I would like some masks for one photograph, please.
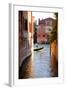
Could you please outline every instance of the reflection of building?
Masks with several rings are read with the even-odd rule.
[[[40,43],[49,43],[50,39],[51,31],[52,31],[55,24],[55,22],[56,20],[52,18],[47,18],[45,19],[40,20],[39,18],[39,21],[37,33],[37,42]]]
[[[23,11],[19,11],[19,65],[20,67],[23,61],[24,60],[30,55],[31,55],[32,42],[32,38],[33,26],[33,22],[32,18],[33,20],[32,13],[32,12]]]

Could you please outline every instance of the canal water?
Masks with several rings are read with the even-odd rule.
[[[25,60],[24,61],[22,64],[22,65],[19,72],[19,77],[20,79],[31,78],[40,78],[44,77],[42,78],[47,77],[51,77],[51,62],[50,49],[50,45],[48,44],[41,44],[43,45],[38,45],[44,48],[38,51],[33,51],[33,58],[32,55]]]

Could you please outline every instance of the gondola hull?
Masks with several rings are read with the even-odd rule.
[[[43,46],[42,48],[38,48],[34,49],[34,51],[38,51],[43,49]]]

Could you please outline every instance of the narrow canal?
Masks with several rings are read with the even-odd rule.
[[[33,57],[32,59],[32,55],[25,60],[24,61],[20,69],[19,73],[19,77],[20,79],[33,78],[40,78],[44,77],[42,78],[47,77],[51,77],[51,62],[50,49],[50,45],[48,44],[44,44],[40,46],[44,47],[42,50],[36,51],[33,52]]]

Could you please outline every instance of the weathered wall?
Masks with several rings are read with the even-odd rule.
[[[58,46],[56,40],[54,40],[51,44],[51,62],[52,72],[52,76],[58,76]]]
[[[19,65],[20,67],[22,63],[30,54],[31,56],[31,48],[32,44],[31,35],[29,34],[33,33],[29,31],[33,30],[31,28],[32,23],[31,25],[32,21],[31,20],[32,16],[31,12],[24,11],[20,11],[22,12],[19,12]]]

